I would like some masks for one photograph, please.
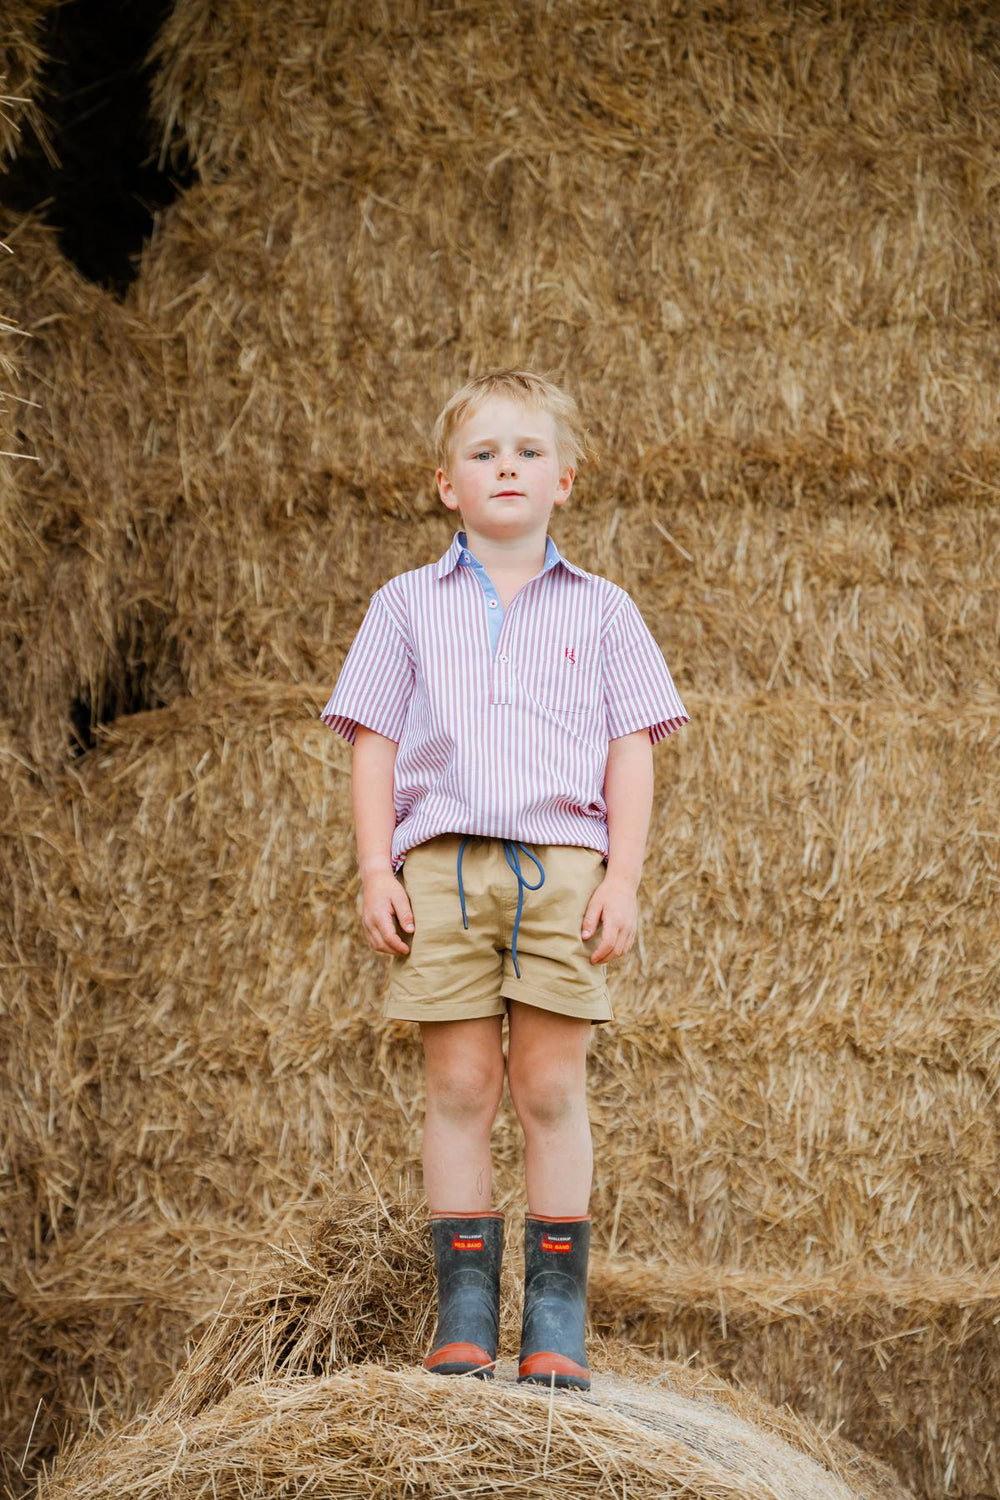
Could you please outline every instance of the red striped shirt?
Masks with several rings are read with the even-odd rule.
[[[653,744],[690,722],[661,651],[630,595],[623,588],[564,559],[548,536],[544,570],[523,585],[505,612],[482,564],[468,551],[463,530],[437,562],[396,575],[374,593],[321,718],[352,745],[359,723],[398,743],[394,774],[395,828],[390,851],[396,874],[409,848],[447,831],[533,842],[581,845],[608,855],[610,845],[603,789],[609,741],[647,727]]]

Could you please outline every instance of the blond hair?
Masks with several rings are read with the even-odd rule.
[[[432,437],[437,467],[447,470],[456,431],[470,413],[492,396],[499,395],[518,402],[531,409],[550,412],[554,420],[559,467],[578,467],[580,462],[592,453],[575,399],[571,395],[546,377],[521,369],[503,369],[485,373],[470,380],[452,395],[436,419]]]

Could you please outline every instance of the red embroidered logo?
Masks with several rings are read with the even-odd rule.
[[[572,1249],[571,1241],[568,1237],[564,1239],[553,1239],[549,1233],[543,1231],[541,1243],[541,1249],[556,1252],[568,1252]]]
[[[453,1250],[483,1250],[483,1238],[470,1238],[459,1235],[453,1235]]]
[[[575,650],[575,646],[564,646],[564,655],[567,660],[576,665]]]

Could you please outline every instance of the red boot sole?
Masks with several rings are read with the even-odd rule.
[[[549,1384],[554,1372],[555,1384],[561,1387],[590,1388],[590,1370],[565,1356],[555,1352],[545,1351],[534,1353],[519,1362],[518,1381],[531,1380]]]
[[[456,1342],[448,1344],[428,1355],[423,1362],[423,1367],[432,1372],[444,1374],[461,1374],[473,1371],[484,1374],[488,1378],[492,1378],[495,1361],[485,1350],[473,1344]]]

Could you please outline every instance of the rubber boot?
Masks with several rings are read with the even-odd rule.
[[[526,1214],[524,1238],[525,1276],[522,1330],[518,1382],[533,1381],[554,1386],[588,1390],[591,1386],[584,1339],[590,1229],[591,1217],[551,1217]]]
[[[432,1211],[431,1220],[437,1279],[437,1324],[433,1347],[423,1361],[424,1368],[438,1374],[474,1374],[483,1379],[493,1379],[498,1344],[500,1309],[500,1269],[503,1243],[504,1213],[492,1210],[479,1214],[454,1214]]]

